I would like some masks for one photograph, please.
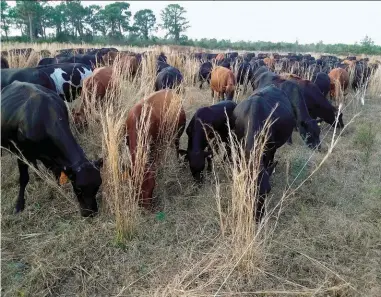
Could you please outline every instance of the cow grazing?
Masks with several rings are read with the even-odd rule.
[[[163,139],[169,139],[168,136],[174,136],[174,142],[177,152],[179,152],[179,141],[181,136],[184,131],[186,122],[186,116],[180,100],[172,90],[161,90],[152,94],[147,98],[141,100],[130,109],[126,123],[128,144],[131,157],[132,165],[131,172],[134,172],[135,166],[143,166],[136,159],[136,153],[138,142],[138,132],[137,128],[144,113],[147,117],[143,121],[149,124],[148,134],[149,140],[149,163],[145,164],[144,180],[142,184],[141,193],[141,205],[147,209],[152,209],[152,204],[153,192],[155,185],[155,178],[156,164],[158,160],[158,151],[163,145]],[[174,125],[174,135],[165,135],[170,129],[165,129],[162,125]],[[147,112],[143,113],[143,106],[147,106]],[[148,118],[149,113],[150,117]]]
[[[348,88],[349,82],[349,76],[348,72],[344,69],[339,68],[335,68],[329,72],[330,84],[330,94],[331,98],[335,98],[337,99],[344,95],[345,90]]]
[[[154,88],[155,91],[158,91],[162,89],[174,89],[179,86],[183,81],[183,77],[179,70],[176,68],[171,66],[165,68],[157,75]]]
[[[9,68],[9,64],[6,58],[2,56],[1,57],[1,69],[5,69]]]
[[[200,87],[198,88],[202,89],[202,86],[205,81],[210,85],[210,79],[213,66],[211,62],[205,62],[200,65],[199,74]]]
[[[75,193],[78,199],[82,216],[93,216],[98,210],[97,203],[95,197],[102,182],[99,170],[102,161],[92,162],[88,161],[82,149],[76,141],[70,130],[66,105],[56,93],[44,87],[26,82],[15,81],[3,89],[1,95],[1,139],[2,145],[17,154],[22,153],[26,160],[36,166],[37,159],[41,161],[48,169],[52,170],[57,180],[62,170],[70,179]],[[16,213],[25,209],[25,189],[29,180],[28,165],[19,159],[18,161],[20,189],[16,205]]]
[[[292,80],[287,80],[283,79],[278,75],[272,72],[268,71],[260,74],[256,79],[257,88],[262,90],[262,88],[273,84],[280,89],[285,92],[291,104],[296,124],[301,137],[308,146],[313,149],[320,147],[320,129],[316,120],[311,118],[305,100],[302,90],[296,82]],[[289,142],[292,142],[291,137]]]
[[[238,104],[233,113],[235,120],[235,132],[239,141],[244,142],[244,148],[246,156],[248,157],[256,141],[258,141],[258,134],[262,131],[264,123],[269,116],[271,121],[275,121],[269,128],[269,137],[265,145],[265,151],[261,157],[260,170],[258,177],[258,193],[255,218],[258,223],[261,220],[264,212],[264,204],[265,196],[270,192],[271,188],[269,180],[275,166],[274,157],[276,150],[286,143],[292,134],[293,129],[296,125],[291,105],[287,96],[283,91],[273,85],[271,85],[256,91],[247,99]]]
[[[38,62],[38,66],[46,65],[50,65],[57,64],[56,62],[57,62],[56,58],[52,58],[48,57],[47,58],[43,58]]]
[[[218,95],[218,96],[221,100],[225,100],[224,94],[226,94],[226,99],[229,100],[233,100],[234,94],[235,93],[236,81],[235,77],[232,71],[226,68],[221,66],[217,66],[212,70],[211,77],[211,82],[210,84],[212,92],[212,97],[213,99],[216,91]]]
[[[214,138],[216,133],[219,135],[222,142],[227,144],[226,148],[228,157],[230,158],[229,134],[228,123],[231,129],[234,129],[233,111],[236,106],[236,102],[225,100],[208,107],[203,107],[197,110],[188,125],[186,132],[188,136],[188,147],[186,152],[186,156],[189,162],[190,169],[194,178],[198,182],[202,182],[202,173],[205,167],[205,159],[208,159],[208,171],[211,171],[211,148],[208,139],[210,140]],[[208,151],[204,150],[208,147]]]
[[[316,73],[318,74],[313,75],[311,81],[316,84],[324,96],[325,98],[330,90],[330,78],[327,73],[321,72]]]
[[[243,93],[246,93],[247,89],[247,84],[252,81],[253,75],[253,71],[250,64],[247,62],[243,62],[239,64],[237,72],[237,84],[242,85],[243,85]]]
[[[92,71],[91,67],[84,64],[74,63],[65,63],[61,64],[55,64],[53,65],[39,66],[35,68],[44,73],[52,79],[55,85],[57,93],[65,100],[70,102],[70,101],[74,100],[76,95],[80,94],[82,87],[84,79],[92,75]]]
[[[109,66],[99,68],[95,69],[91,75],[87,77],[83,80],[83,86],[81,94],[81,97],[85,100],[89,99],[93,96],[100,99],[104,97],[109,86],[113,73],[113,68]]]
[[[300,79],[290,78],[297,82],[301,88],[310,116],[314,119],[320,118],[322,120],[333,126],[336,124],[336,116],[338,111],[324,96],[321,92],[319,88],[315,84],[308,80]],[[337,127],[341,128],[345,127],[342,119],[343,113],[339,113]]]
[[[79,54],[67,56],[63,56],[59,55],[55,57],[54,64],[67,63],[77,63],[84,64],[90,67],[91,67],[91,71],[97,67],[97,63],[101,63],[103,62],[102,57],[100,53],[97,53],[93,55],[87,54]]]

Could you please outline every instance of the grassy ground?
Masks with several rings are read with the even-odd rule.
[[[279,164],[271,181],[273,185],[268,208],[270,214],[266,223],[249,234],[245,231],[249,226],[243,222],[241,226],[234,225],[228,210],[236,189],[229,175],[225,173],[226,165],[217,158],[215,165],[215,174],[209,176],[200,190],[193,183],[189,169],[169,157],[160,168],[155,193],[160,199],[164,210],[159,214],[149,214],[139,211],[135,218],[135,232],[130,239],[122,240],[117,235],[118,223],[134,212],[127,208],[117,211],[115,205],[123,205],[122,200],[130,195],[120,187],[122,193],[116,193],[108,167],[103,170],[103,186],[99,195],[101,210],[97,218],[85,219],[80,217],[77,204],[70,185],[65,184],[59,192],[32,173],[26,193],[26,210],[21,214],[13,215],[13,207],[18,191],[18,172],[15,158],[5,153],[1,159],[1,216],[2,268],[1,272],[2,296],[224,296],[381,296],[381,123],[379,119],[381,113],[380,80],[373,82],[372,89],[365,97],[365,105],[361,105],[358,97],[352,91],[348,96],[344,112],[344,122],[349,124],[340,136],[331,154],[327,157],[334,132],[326,125],[322,125],[323,150],[315,153],[304,147],[298,134],[294,133],[292,146],[286,145],[277,152],[276,158]],[[86,131],[73,131],[89,157],[103,156],[110,159],[112,146],[107,146],[105,132],[118,134],[122,128],[124,112],[135,102],[152,91],[148,63],[143,69],[143,77],[132,81],[120,77],[112,101],[118,108],[111,114],[114,120],[107,129],[105,119],[95,113]],[[188,122],[197,108],[213,104],[208,87],[200,90],[189,83],[196,68],[192,63],[183,66],[187,83],[183,100]],[[186,148],[187,137],[184,133],[181,140],[181,147]],[[127,154],[120,143],[122,159]],[[249,95],[239,94],[239,101]],[[243,240],[237,234],[248,234]],[[176,64],[176,57],[172,57],[172,64]],[[122,214],[122,219],[117,219],[117,214]]]

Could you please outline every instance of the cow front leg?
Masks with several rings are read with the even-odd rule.
[[[23,162],[24,161],[18,160],[19,178],[19,185],[20,183],[19,193],[15,208],[15,212],[17,213],[23,211],[25,207],[25,190],[28,183],[29,182],[28,165]]]
[[[260,223],[263,217],[265,210],[265,195],[259,195],[256,200],[255,218],[256,223]]]

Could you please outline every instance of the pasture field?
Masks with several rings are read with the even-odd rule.
[[[214,159],[214,169],[200,189],[194,183],[188,165],[179,163],[172,148],[166,148],[163,161],[160,165],[155,192],[162,210],[154,214],[141,210],[136,206],[130,177],[123,178],[121,163],[129,163],[129,153],[124,141],[124,126],[127,113],[134,103],[152,93],[155,69],[155,54],[161,50],[167,53],[169,64],[179,68],[184,76],[185,93],[181,97],[188,122],[198,108],[213,104],[209,87],[205,83],[202,91],[193,82],[198,70],[198,62],[188,59],[184,63],[171,48],[149,48],[154,52],[143,60],[140,74],[133,78],[117,71],[104,108],[97,108],[93,103],[87,111],[88,126],[84,128],[72,126],[72,131],[90,159],[103,156],[106,162],[102,170],[103,183],[98,195],[100,213],[95,218],[85,219],[80,216],[77,202],[70,184],[56,185],[51,175],[42,168],[40,172],[30,171],[30,181],[26,190],[26,207],[23,213],[15,215],[13,211],[18,191],[18,173],[16,157],[3,151],[1,161],[1,295],[5,297],[52,296],[110,297],[123,296],[360,296],[381,297],[381,68],[373,74],[367,88],[356,92],[350,90],[343,107],[345,129],[338,131],[323,122],[321,127],[322,151],[312,151],[305,146],[297,132],[293,132],[293,145],[284,145],[275,156],[279,163],[271,180],[272,190],[268,198],[267,215],[262,225],[256,226],[243,206],[247,203],[245,194],[250,184],[242,177],[246,173],[228,165],[218,155]],[[21,57],[9,60],[11,67],[35,66],[40,58],[31,56],[27,61]],[[41,45],[27,44],[21,45],[4,44],[2,49],[33,47],[40,50]],[[238,102],[248,97],[251,90],[251,86],[246,94],[239,93],[235,98]],[[48,50],[71,47],[65,44],[52,44]],[[184,150],[187,145],[187,134],[183,133],[180,146]],[[69,108],[76,107],[75,101]]]

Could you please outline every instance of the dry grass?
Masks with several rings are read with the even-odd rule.
[[[103,184],[98,198],[101,205],[100,215],[93,219],[81,219],[73,192],[69,184],[58,188],[43,170],[41,180],[33,172],[26,193],[26,210],[20,215],[11,214],[18,190],[18,174],[15,158],[6,153],[2,157],[1,185],[2,203],[2,296],[256,296],[381,296],[381,235],[381,190],[380,185],[381,133],[380,113],[381,69],[373,74],[367,87],[356,93],[350,90],[343,108],[346,123],[352,121],[341,134],[327,125],[322,126],[322,152],[313,152],[304,146],[298,134],[294,133],[292,146],[285,145],[277,153],[278,166],[272,180],[272,191],[267,200],[267,214],[262,225],[256,226],[251,215],[254,204],[256,174],[251,174],[241,149],[233,150],[235,157],[232,165],[222,160],[222,152],[215,157],[213,171],[200,189],[195,186],[187,165],[178,165],[172,146],[164,146],[155,192],[163,204],[162,211],[157,214],[147,214],[137,207],[138,190],[143,173],[143,166],[126,180],[122,172],[130,163],[130,156],[124,141],[124,128],[127,111],[139,100],[152,92],[155,73],[155,56],[161,51],[168,53],[170,63],[175,63],[183,73],[185,93],[179,96],[189,121],[197,108],[213,104],[209,89],[200,90],[192,84],[198,68],[196,62],[187,58],[184,62],[169,48],[150,49],[153,53],[144,59],[138,77],[130,77],[116,67],[112,85],[101,107],[91,101],[86,110],[88,126],[79,130],[71,123],[74,134],[90,159],[102,155],[105,161],[102,172]],[[141,122],[138,158],[143,164],[147,155],[146,122]],[[259,143],[250,160],[255,161],[261,148]],[[53,44],[49,49],[66,48],[73,46]],[[184,132],[180,146],[186,148],[187,138]],[[238,94],[237,102],[249,94]],[[26,65],[11,61],[11,66]],[[171,122],[165,126],[170,132]]]

